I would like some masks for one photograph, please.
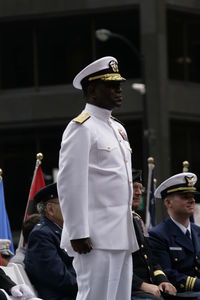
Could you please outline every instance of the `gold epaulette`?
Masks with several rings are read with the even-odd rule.
[[[83,112],[75,118],[72,120],[77,123],[82,124],[87,120],[91,117],[90,116],[89,113],[85,112]]]
[[[111,116],[111,120],[112,119],[118,122],[124,126],[124,124],[119,120],[115,117],[113,116]]]

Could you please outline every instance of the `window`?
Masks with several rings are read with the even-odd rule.
[[[168,46],[168,54],[169,76],[170,79],[183,80],[187,81],[200,82],[200,24],[200,15],[195,14],[191,14],[170,10],[169,9],[167,14]]]
[[[6,89],[11,88],[21,88],[26,87],[33,86],[33,43],[32,28],[29,22],[24,23],[24,22],[7,22],[1,24],[0,34],[1,48],[1,70],[2,84],[2,88]]]
[[[192,122],[172,120],[171,123],[171,130],[170,128],[171,135],[171,156],[172,170],[172,174],[174,174],[182,172],[182,164],[185,160],[189,161],[190,165],[189,170],[192,172],[196,173],[199,178],[200,176],[200,158],[198,150],[200,146],[200,122]]]
[[[116,57],[120,64],[120,73],[127,78],[138,78],[141,76],[140,71],[140,61],[138,57],[131,48],[134,47],[140,57],[140,44],[139,35],[140,31],[139,24],[139,11],[136,9],[132,9],[128,11],[121,11],[98,15],[95,18],[95,29],[100,29],[105,28],[109,30],[114,33],[116,33],[128,40],[132,47],[128,46],[128,44],[119,38],[110,38],[107,42],[96,41],[96,51],[97,57],[101,57],[106,55],[110,55]]]
[[[71,83],[75,75],[84,67],[93,60],[102,56],[109,55],[115,56],[120,61],[120,71],[126,78],[138,78],[140,75],[140,63],[138,58],[128,46],[121,39],[112,39],[105,43],[97,41],[95,37],[95,30],[101,28],[106,28],[123,36],[132,42],[134,46],[139,52],[139,14],[137,9],[131,9],[131,10],[102,13],[77,15],[71,16],[48,18],[10,22],[2,22],[0,29],[0,39],[1,43],[0,56],[0,62],[1,88],[5,89],[31,87],[54,85]]]

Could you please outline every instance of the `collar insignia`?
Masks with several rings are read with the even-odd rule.
[[[120,134],[125,141],[127,141],[127,135],[126,134],[122,129],[118,128],[118,130]]]

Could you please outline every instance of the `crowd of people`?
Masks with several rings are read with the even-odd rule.
[[[35,196],[33,201],[37,204],[38,214],[31,215],[23,225],[24,245],[11,259],[8,248],[3,252],[10,256],[6,261],[5,266],[10,263],[21,264],[29,278],[39,298],[45,300],[145,300],[166,299],[200,299],[200,227],[194,224],[190,219],[194,212],[195,200],[199,193],[196,187],[197,178],[195,174],[187,172],[177,174],[167,179],[159,185],[155,192],[155,197],[164,201],[169,217],[148,232],[141,217],[137,212],[141,199],[143,187],[141,170],[133,170],[132,163],[131,149],[126,131],[123,125],[112,116],[112,110],[121,105],[123,99],[121,83],[126,79],[120,75],[117,61],[114,57],[108,56],[95,61],[83,69],[75,78],[73,82],[74,87],[83,91],[83,95],[86,100],[86,106],[79,116],[73,119],[68,125],[63,135],[59,158],[59,168],[57,183],[53,183],[42,188]],[[5,300],[10,298],[28,300],[36,297],[30,288],[25,284],[15,284],[0,267],[0,300]],[[1,262],[3,257],[2,251]]]

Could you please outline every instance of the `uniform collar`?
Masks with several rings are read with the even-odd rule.
[[[84,111],[86,111],[92,115],[98,118],[105,120],[109,120],[110,116],[111,118],[111,112],[113,111],[109,110],[106,109],[102,108],[101,108],[97,106],[87,103],[85,107]]]
[[[179,227],[184,234],[186,234],[186,231],[189,230],[191,236],[191,226],[190,222],[187,228],[183,225],[180,223],[176,221],[170,216],[171,220]]]

